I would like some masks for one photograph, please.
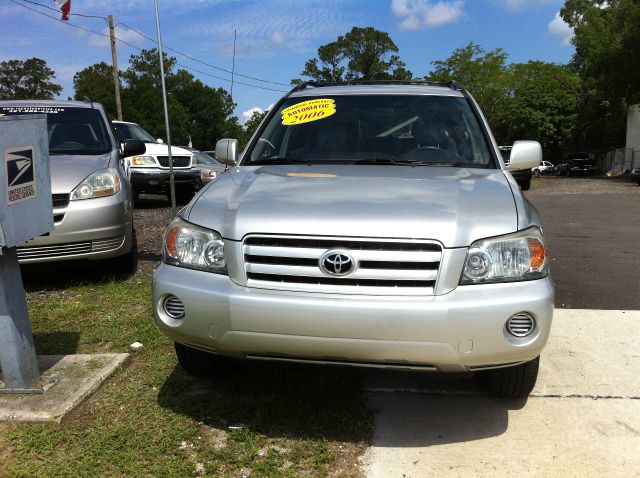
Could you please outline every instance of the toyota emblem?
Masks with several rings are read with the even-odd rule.
[[[341,250],[329,250],[322,255],[319,260],[319,266],[322,271],[333,276],[344,276],[353,272],[357,267],[357,262],[347,251]]]

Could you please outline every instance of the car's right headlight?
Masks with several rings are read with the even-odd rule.
[[[534,226],[519,232],[475,241],[469,248],[459,285],[522,281],[542,278],[548,276],[548,261],[546,248],[541,230]]]
[[[220,234],[215,231],[192,224],[178,217],[172,221],[165,234],[163,246],[163,258],[165,263],[176,266],[222,274],[227,274],[226,263],[224,253],[224,244]]]
[[[131,165],[134,166],[155,166],[157,165],[156,161],[153,157],[149,156],[133,156],[131,160]]]

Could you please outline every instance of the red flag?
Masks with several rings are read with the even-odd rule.
[[[69,19],[70,14],[71,0],[54,0],[57,6],[61,9],[62,15],[62,20],[68,21]]]

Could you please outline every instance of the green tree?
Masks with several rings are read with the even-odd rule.
[[[266,111],[255,111],[249,119],[245,123],[243,127],[243,133],[241,141],[241,148],[244,148],[262,121],[266,116],[269,112],[268,110]]]
[[[122,91],[123,117],[127,120],[140,124],[151,132],[155,137],[166,138],[160,71],[160,66],[157,49],[143,50],[138,54],[131,56],[128,69],[121,74],[126,86]],[[167,100],[170,120],[172,141],[173,144],[187,144],[189,134],[189,120],[187,110],[176,97],[171,87],[175,75],[173,71],[177,59],[168,57],[164,54],[164,63],[165,79],[167,87]]]
[[[487,52],[478,45],[471,42],[467,46],[454,50],[449,58],[432,62],[434,69],[424,78],[429,81],[446,82],[454,80],[471,92],[480,105],[489,122],[496,137],[500,138],[508,135],[506,129],[508,122],[505,117],[507,106],[510,99],[510,72],[507,67],[508,54],[500,48]]]
[[[579,148],[606,148],[623,145],[625,140],[626,119],[628,106],[640,102],[640,35],[640,3],[636,0],[567,0],[561,11],[561,16],[574,30],[574,36],[572,40],[576,50],[571,63],[582,80],[582,88],[577,119],[576,141]]]
[[[354,27],[351,31],[334,41],[318,48],[318,57],[308,60],[301,75],[320,81],[338,82],[348,80],[407,80],[412,78],[412,74],[406,67],[397,54],[398,48],[388,34],[370,27],[363,28]],[[294,83],[301,80],[293,80]]]
[[[75,93],[73,98],[77,100],[82,100],[87,96],[93,101],[101,103],[105,108],[110,117],[115,118],[117,113],[116,108],[113,68],[105,62],[101,62],[83,69],[75,74],[73,80]]]
[[[571,141],[575,125],[581,85],[580,78],[566,66],[536,61],[532,61],[522,64],[514,64],[509,67],[511,81],[510,98],[507,104],[504,128],[508,134],[500,140],[505,144],[510,144],[517,139],[532,139],[541,142],[546,157],[553,160],[561,158],[563,152]]]
[[[186,111],[188,119],[187,128],[195,148],[210,150],[215,148],[215,142],[224,137],[238,137],[237,121],[230,121],[235,106],[228,92],[221,88],[215,89],[204,84],[200,80],[196,80],[191,73],[184,70],[178,70],[169,83],[168,87],[174,99],[178,101]]]
[[[44,60],[34,57],[24,61],[18,60],[10,60],[0,62],[0,99],[52,99],[62,91],[62,87],[58,84],[52,81],[55,77],[55,72],[49,68]]]

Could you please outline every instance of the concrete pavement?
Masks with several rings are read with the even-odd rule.
[[[454,476],[476,477],[483,476],[608,476],[640,477],[640,315],[640,311],[575,310],[556,310],[550,343],[543,353],[540,374],[533,396],[526,400],[503,400],[486,396],[474,381],[436,380],[425,375],[380,373],[370,375],[367,380],[367,401],[376,414],[376,427],[372,446],[364,458],[367,477],[405,478]]]

